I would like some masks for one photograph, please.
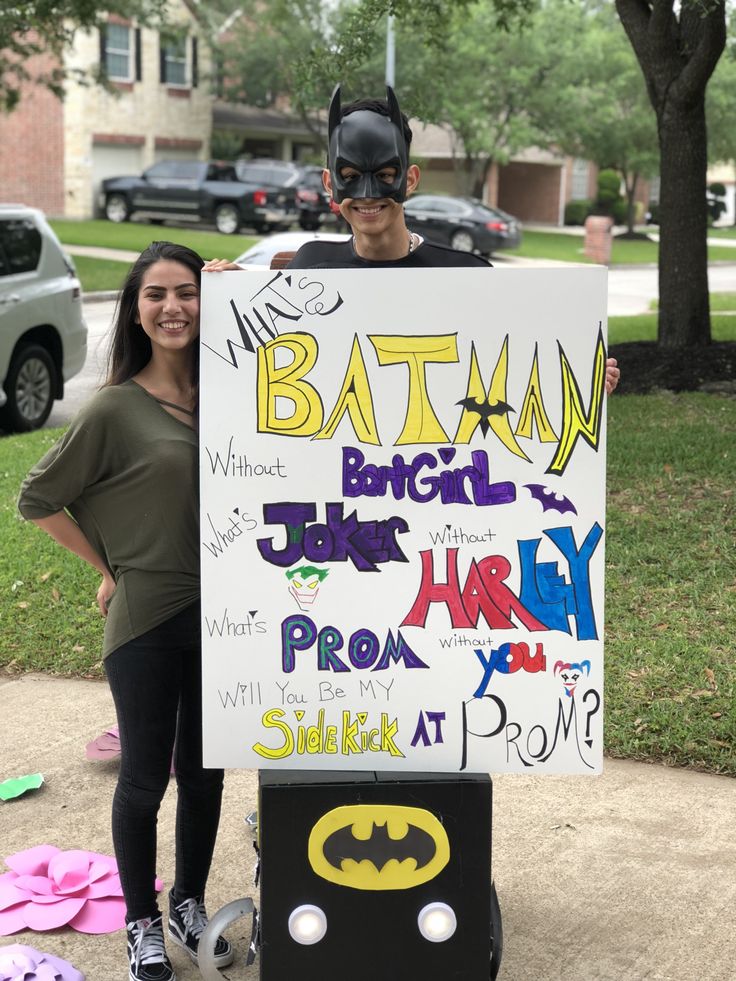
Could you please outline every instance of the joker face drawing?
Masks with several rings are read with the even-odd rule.
[[[585,660],[581,662],[570,663],[557,661],[554,666],[554,674],[560,676],[567,696],[573,697],[579,680],[582,675],[589,676],[591,664],[589,660]]]
[[[289,585],[289,592],[295,600],[300,610],[307,611],[313,606],[321,584],[330,572],[326,569],[322,569],[309,565],[304,565],[285,572]]]

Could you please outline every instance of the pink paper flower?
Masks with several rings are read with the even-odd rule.
[[[101,760],[114,759],[120,756],[120,743],[118,725],[112,725],[95,739],[86,744],[86,755],[89,760]]]
[[[67,925],[80,932],[94,934],[113,932],[125,926],[125,908],[116,860],[111,857],[83,850],[62,851],[51,845],[39,845],[8,857],[4,860],[12,871],[0,875],[0,936],[5,936],[24,930],[46,931]],[[157,891],[162,888],[161,880],[156,880]]]
[[[15,944],[0,948],[0,981],[84,981],[84,975],[68,962],[62,959],[27,946]]]

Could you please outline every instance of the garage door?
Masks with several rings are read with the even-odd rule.
[[[156,148],[154,152],[154,162],[167,161],[171,160],[182,161],[198,160],[199,156],[196,150],[191,149],[165,148]]]
[[[123,176],[139,176],[143,168],[143,146],[111,145],[95,145],[92,151],[92,177],[93,191],[92,214],[98,214],[97,199],[101,181],[108,178]]]

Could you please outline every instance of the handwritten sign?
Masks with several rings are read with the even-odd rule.
[[[235,272],[204,277],[201,360],[201,505],[205,764],[210,766],[429,771],[592,773],[601,771],[602,730],[605,460],[606,271],[583,268],[503,269]]]

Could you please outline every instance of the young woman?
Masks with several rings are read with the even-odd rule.
[[[175,975],[166,953],[155,889],[157,811],[168,784],[173,751],[178,791],[175,882],[169,896],[169,937],[197,961],[198,942],[207,922],[203,899],[219,821],[223,772],[202,767],[197,456],[197,395],[201,257],[186,247],[154,241],[135,262],[122,289],[115,320],[106,383],[75,419],[66,433],[31,472],[21,488],[20,512],[96,569],[102,577],[96,600],[105,618],[103,660],[116,707],[122,755],[112,814],[112,833],[127,910],[127,934],[131,981],[174,981]],[[218,967],[233,962],[232,945],[220,937],[215,950]]]

